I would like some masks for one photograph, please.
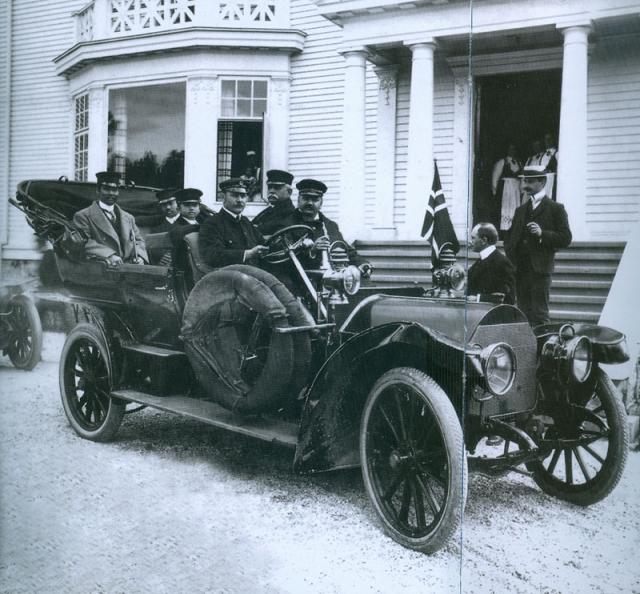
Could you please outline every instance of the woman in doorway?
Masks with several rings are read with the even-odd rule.
[[[495,199],[500,200],[500,209],[499,234],[501,239],[503,239],[511,226],[515,210],[520,204],[520,184],[518,175],[523,167],[516,157],[516,149],[515,144],[509,144],[506,152],[506,156],[498,160],[493,167],[492,178],[492,192]]]

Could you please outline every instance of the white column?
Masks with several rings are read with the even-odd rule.
[[[264,157],[264,170],[275,169],[288,170],[289,142],[289,109],[291,78],[287,77],[272,77],[269,82],[268,113],[265,124],[268,129],[264,131],[267,136],[267,152]]]
[[[365,135],[366,131],[365,116],[365,69],[367,52],[362,50],[344,52],[345,63],[345,85],[342,154],[341,189],[339,198],[340,202],[340,225],[346,240],[351,241],[362,235],[364,228],[365,186],[364,182],[365,174]]]
[[[95,173],[106,170],[107,166],[108,132],[108,90],[103,86],[89,88],[89,133],[88,156],[88,181],[95,181]]]
[[[377,112],[377,147],[376,170],[375,222],[372,235],[377,239],[395,239],[394,212],[395,180],[396,126],[397,84],[398,72],[397,66],[376,67],[375,71],[379,80]]]
[[[591,27],[584,25],[567,27],[562,30],[564,37],[564,47],[561,96],[557,193],[557,200],[566,206],[574,241],[588,239],[585,214],[586,206],[587,147],[587,82],[588,60],[588,35]]]
[[[203,202],[210,206],[214,205],[216,199],[217,185],[217,130],[219,114],[218,86],[217,75],[202,77],[195,77],[187,79],[186,92],[185,137],[185,159],[184,182],[185,187],[192,187],[200,189],[203,193]]]
[[[434,84],[434,53],[436,46],[435,42],[411,44],[412,58],[408,152],[408,166],[405,215],[405,222],[402,233],[403,239],[419,239],[422,222],[433,178],[433,106]]]
[[[126,181],[128,178],[128,173],[126,169],[127,142],[128,119],[126,98],[121,92],[115,91],[113,98],[113,104],[111,107],[111,111],[115,127],[112,140],[112,149],[115,160],[113,170],[122,174]]]

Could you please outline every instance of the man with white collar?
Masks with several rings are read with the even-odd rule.
[[[87,258],[105,260],[109,266],[118,266],[124,263],[145,264],[148,260],[145,243],[132,215],[117,206],[119,174],[115,172],[100,172],[96,174],[97,180],[97,199],[91,206],[79,211],[74,215],[73,222],[79,230],[83,231],[87,238],[84,248]]]
[[[207,264],[217,268],[229,265],[242,263],[254,265],[258,265],[260,256],[268,252],[263,236],[247,217],[241,215],[247,203],[247,191],[244,181],[238,178],[232,178],[219,184],[219,189],[225,193],[221,209],[212,216],[206,218],[201,225],[200,230],[199,243],[200,255]]]
[[[546,195],[545,188],[547,177],[546,169],[541,166],[530,166],[525,168],[521,176],[523,192],[528,199],[516,209],[510,233],[505,245],[506,256],[516,265],[516,290],[517,304],[534,327],[549,322],[549,293],[554,266],[555,252],[570,245],[572,237],[566,212],[562,204],[555,202]]]
[[[163,219],[160,224],[153,228],[152,232],[155,233],[166,232],[171,230],[175,222],[179,219],[180,215],[175,195],[179,190],[172,188],[156,191],[156,198],[158,202],[158,206],[162,213]]]
[[[498,239],[498,233],[494,225],[487,223],[479,223],[472,230],[470,242],[471,249],[481,257],[468,269],[467,294],[471,296],[477,296],[479,300],[484,300],[496,293],[504,294],[504,303],[515,304],[515,269],[511,262],[495,247]]]

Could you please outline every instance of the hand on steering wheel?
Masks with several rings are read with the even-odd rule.
[[[277,231],[266,240],[265,245],[269,248],[269,252],[261,258],[269,263],[276,264],[288,261],[290,250],[297,253],[306,247],[305,240],[309,239],[313,232],[311,228],[305,225],[291,225]]]

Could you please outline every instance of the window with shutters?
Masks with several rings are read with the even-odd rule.
[[[88,94],[84,94],[75,98],[74,151],[74,179],[77,181],[87,181],[88,177],[88,154],[89,132],[89,99]]]

